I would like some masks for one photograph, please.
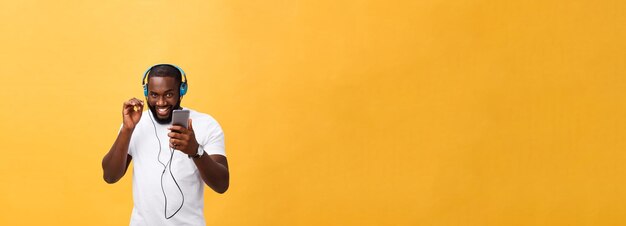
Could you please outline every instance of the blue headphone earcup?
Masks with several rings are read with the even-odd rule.
[[[185,95],[187,92],[188,87],[186,81],[182,83],[181,82],[180,89],[180,95],[181,97]],[[147,94],[147,91],[146,92]]]
[[[148,89],[147,84],[144,84],[143,86],[144,96],[148,96]]]

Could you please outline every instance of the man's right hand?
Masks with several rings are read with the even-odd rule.
[[[143,101],[136,98],[133,98],[123,103],[123,127],[126,129],[134,130],[135,127],[139,121],[141,117],[143,110],[144,103]]]

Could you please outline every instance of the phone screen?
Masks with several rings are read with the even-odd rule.
[[[174,125],[178,125],[188,128],[188,121],[190,113],[189,110],[174,110],[173,113],[172,120],[172,124]]]

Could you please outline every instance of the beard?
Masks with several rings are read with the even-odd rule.
[[[156,106],[153,106],[148,103],[148,106],[152,114],[155,121],[160,124],[167,124],[171,123],[172,120],[173,110],[176,110],[181,109],[180,104],[181,101],[179,100],[171,109],[167,117],[168,118],[159,118],[159,117],[156,111]]]

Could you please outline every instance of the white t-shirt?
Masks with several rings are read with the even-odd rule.
[[[171,164],[168,164],[172,152],[169,146],[168,127],[171,125],[163,125],[153,121],[154,117],[150,111],[146,109],[134,130],[130,142],[128,154],[132,156],[133,165],[133,197],[134,205],[130,222],[130,226],[181,225],[206,225],[203,213],[204,203],[203,191],[204,183],[193,160],[187,154],[174,149]],[[203,147],[205,152],[210,155],[214,154],[225,155],[223,131],[217,121],[209,115],[189,109],[197,142]],[[180,208],[181,208],[172,218],[166,219],[174,214]]]

